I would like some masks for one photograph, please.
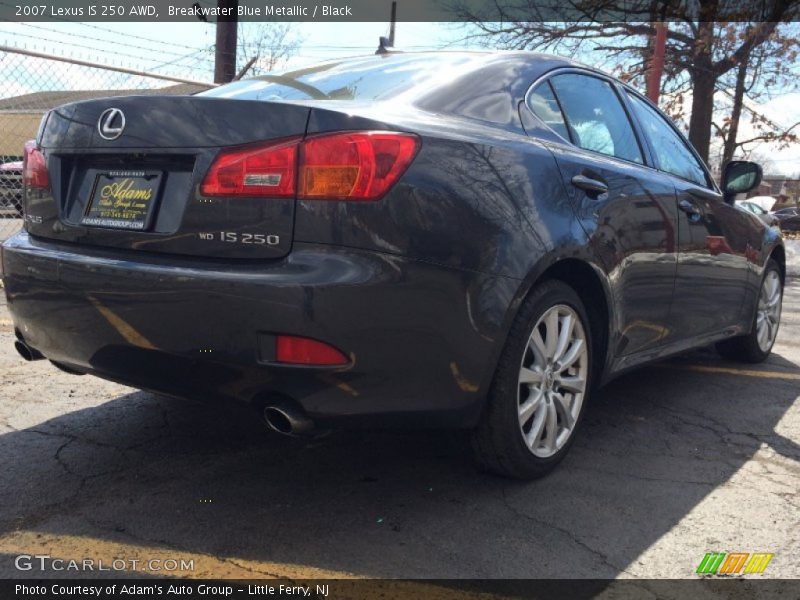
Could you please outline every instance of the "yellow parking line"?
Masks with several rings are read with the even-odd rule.
[[[709,373],[728,374],[769,379],[780,379],[792,381],[800,381],[800,374],[777,371],[764,371],[749,369],[742,369],[691,364],[686,365],[680,364],[665,364],[664,367],[671,368],[684,369],[698,372]]]

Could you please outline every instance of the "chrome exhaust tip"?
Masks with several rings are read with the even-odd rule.
[[[315,430],[315,426],[313,422],[300,407],[293,403],[285,402],[281,402],[276,404],[270,404],[264,407],[263,412],[263,418],[268,427],[275,432],[292,436],[301,436],[310,434]]]
[[[18,353],[24,360],[28,361],[32,361],[44,359],[44,356],[40,352],[33,348],[27,345],[23,340],[17,340],[14,342],[14,346]]]

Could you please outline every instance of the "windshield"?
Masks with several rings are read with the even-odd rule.
[[[204,96],[251,100],[272,101],[338,100],[357,100],[374,101],[391,99],[418,86],[428,86],[434,79],[441,80],[460,68],[478,59],[476,55],[443,53],[435,55],[399,55],[375,56],[327,63],[280,74],[271,74],[232,83],[198,94]]]

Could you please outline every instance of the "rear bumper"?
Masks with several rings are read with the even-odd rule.
[[[504,337],[504,322],[516,282],[483,274],[464,272],[378,253],[325,245],[297,244],[287,258],[258,264],[169,257],[48,242],[20,233],[5,242],[3,255],[4,281],[8,304],[17,334],[48,358],[80,370],[137,387],[187,397],[256,401],[274,392],[297,400],[312,418],[321,423],[470,426],[477,420]],[[275,332],[304,336],[331,343],[353,358],[347,368],[307,368],[270,365],[258,348]]]

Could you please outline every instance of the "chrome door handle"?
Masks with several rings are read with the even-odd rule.
[[[689,216],[690,220],[695,221],[699,220],[702,216],[700,211],[696,205],[691,201],[685,198],[678,201],[678,208]]]
[[[571,181],[574,186],[580,189],[598,194],[608,193],[608,186],[602,181],[578,174],[572,177]]]

